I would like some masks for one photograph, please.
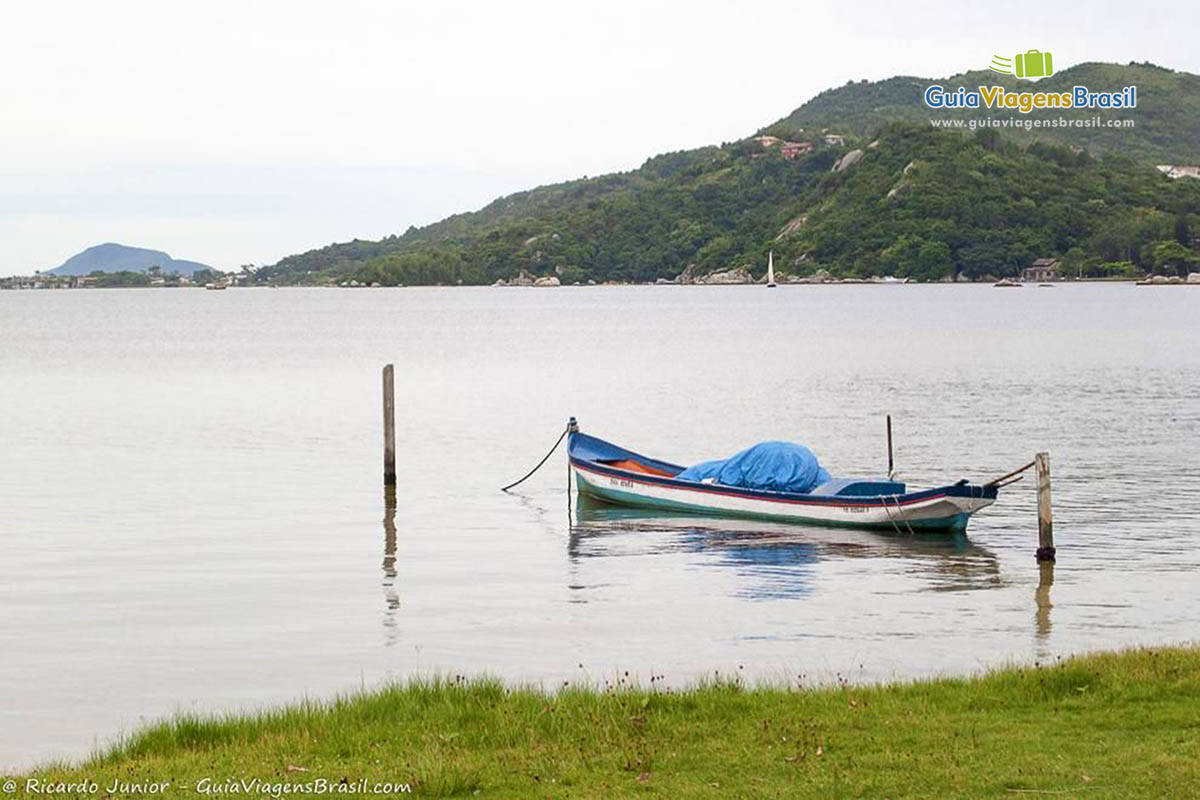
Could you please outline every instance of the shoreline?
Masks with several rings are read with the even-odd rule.
[[[710,288],[755,287],[766,288],[764,283],[679,283],[663,281],[659,282],[619,282],[530,285],[518,284],[446,284],[390,285],[268,284],[230,285],[228,289],[424,289],[434,288],[453,289],[474,289],[485,288],[508,289],[538,289],[636,287],[695,287]],[[884,281],[850,278],[827,281],[780,281],[777,287],[858,286],[981,286],[994,287],[994,281]],[[1039,288],[1085,284],[1127,284],[1133,286],[1200,286],[1200,282],[1183,280],[1158,282],[1129,278],[1084,278],[1056,281],[1051,283],[1015,282],[1016,286]],[[171,285],[167,286],[137,286],[78,287],[58,286],[29,287],[0,286],[0,292],[14,292],[147,290],[205,290],[204,286]]]
[[[738,795],[806,797],[847,796],[952,796],[1036,792],[1121,797],[1153,795],[1164,786],[1189,786],[1200,751],[1200,722],[1193,710],[1200,684],[1200,646],[1131,649],[1065,658],[1044,666],[995,668],[979,676],[865,686],[755,686],[722,676],[682,691],[633,686],[621,678],[605,687],[565,685],[555,690],[509,686],[488,678],[413,681],[323,702],[303,702],[250,715],[179,716],[143,729],[79,765],[48,765],[12,779],[15,797],[45,796],[49,785],[56,797],[94,796],[93,785],[111,796],[205,796],[245,781],[257,781],[259,795],[310,794],[320,780],[336,787],[327,792],[366,797],[388,782],[394,793],[504,797],[544,796],[607,797],[635,792],[663,797]]]

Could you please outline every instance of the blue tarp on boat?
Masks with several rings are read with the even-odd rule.
[[[779,440],[759,443],[727,459],[703,462],[690,467],[677,475],[676,479],[700,482],[711,479],[718,484],[782,492],[807,493],[817,486],[831,479],[830,475],[819,463],[815,455],[807,447]]]

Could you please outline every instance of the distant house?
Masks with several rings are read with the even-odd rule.
[[[780,138],[769,135],[763,135],[754,138],[754,140],[765,149],[771,147],[780,142]]]
[[[78,288],[82,288],[93,287],[97,285],[97,278],[93,276],[77,276],[74,280],[75,286]]]
[[[1036,260],[1028,267],[1023,270],[1021,275],[1022,281],[1038,283],[1056,281],[1060,279],[1058,270],[1061,265],[1060,259],[1042,258]]]
[[[789,160],[793,160],[799,155],[807,154],[813,152],[814,144],[810,141],[802,141],[796,142],[788,141],[781,144],[781,153],[783,157]]]
[[[1157,165],[1157,169],[1173,179],[1177,179],[1183,177],[1187,177],[1200,179],[1200,166],[1196,165]]]
[[[834,146],[841,146],[845,144],[844,136],[836,134],[826,134],[823,139],[827,145]]]

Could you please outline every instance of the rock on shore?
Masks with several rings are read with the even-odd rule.
[[[748,284],[753,283],[753,279],[748,270],[744,267],[737,267],[729,270],[713,272],[696,282],[708,285],[719,285]]]
[[[535,277],[524,270],[520,270],[519,274],[508,282],[502,278],[491,285],[494,287],[526,287],[533,286],[540,287],[561,286],[560,278],[553,276]]]

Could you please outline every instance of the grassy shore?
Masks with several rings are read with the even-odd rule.
[[[514,798],[703,797],[1003,797],[1026,796],[1133,797],[1200,797],[1200,649],[1146,649],[1076,658],[1042,667],[999,670],[980,678],[861,688],[767,689],[722,682],[682,691],[563,689],[553,694],[483,681],[415,683],[321,705],[302,705],[251,717],[181,718],[148,729],[77,768],[51,767],[17,779],[17,797],[28,796],[26,780],[37,779],[57,797],[104,796],[115,783],[171,782],[161,796],[218,796],[306,796],[295,785],[340,784],[331,796],[380,781],[411,785],[412,796]],[[256,789],[232,792],[227,781],[258,778]],[[94,780],[99,791],[52,785]],[[113,796],[144,796],[119,787]]]

